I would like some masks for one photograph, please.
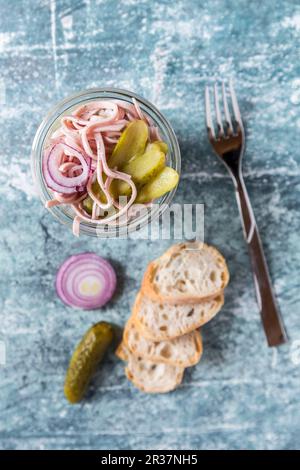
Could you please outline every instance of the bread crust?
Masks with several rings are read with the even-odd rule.
[[[205,324],[209,322],[213,318],[214,318],[224,305],[224,297],[223,293],[215,298],[217,302],[214,308],[203,318],[199,319],[199,321],[194,323],[188,328],[182,332],[175,335],[171,335],[165,331],[161,331],[159,335],[153,333],[153,331],[145,326],[138,316],[142,301],[143,294],[140,290],[138,294],[137,294],[135,302],[133,306],[132,313],[136,326],[144,337],[152,341],[163,341],[170,340],[183,335],[191,332],[201,327]],[[172,308],[173,303],[170,307]]]
[[[174,245],[170,248],[159,258],[149,263],[142,281],[141,290],[146,296],[155,301],[171,304],[192,304],[211,299],[221,294],[229,282],[229,273],[225,259],[217,249],[202,242],[194,242],[192,243],[182,243]],[[158,288],[156,289],[153,281],[161,260],[162,261],[185,249],[205,249],[211,252],[222,261],[223,267],[223,283],[221,289],[205,296],[201,295],[201,296],[174,295],[170,296],[162,295]]]
[[[129,333],[130,323],[133,322],[141,334],[148,340],[152,342],[157,342],[157,340],[153,341],[153,340],[146,337],[136,323],[136,320],[132,315],[127,322],[124,330],[123,337],[123,342],[125,346],[134,356],[141,357],[154,363],[163,363],[186,368],[196,365],[200,360],[202,356],[203,350],[202,338],[200,332],[197,330],[192,331],[189,333],[193,333],[193,340],[195,343],[195,352],[193,356],[188,359],[190,360],[185,362],[182,360],[176,360],[158,355],[158,356],[143,354],[130,346],[128,339]],[[165,342],[168,342],[172,340],[162,340]],[[117,356],[120,357],[120,354]]]
[[[126,350],[126,345],[125,347],[124,342],[122,339],[122,341],[117,348],[115,352],[115,355],[120,359],[123,361],[127,361],[128,360],[128,356]]]

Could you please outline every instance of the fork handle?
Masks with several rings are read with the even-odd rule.
[[[244,235],[247,242],[253,270],[254,282],[258,304],[259,306],[263,325],[269,346],[276,346],[286,342],[287,337],[276,301],[261,241],[248,195],[247,190],[242,177],[235,178],[236,188],[236,196],[244,230]]]

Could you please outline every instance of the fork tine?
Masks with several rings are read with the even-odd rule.
[[[207,130],[210,135],[210,139],[211,138],[215,139],[216,138],[213,124],[211,110],[210,101],[210,97],[209,88],[207,85],[205,88],[205,104],[206,118],[206,122]]]
[[[223,107],[224,106],[225,119],[228,127],[229,133],[231,136],[233,133],[233,127],[229,110],[227,98],[226,94],[226,90],[224,80],[222,83]]]
[[[219,134],[220,136],[224,136],[224,131],[221,114],[219,104],[218,90],[218,86],[215,82],[214,89],[215,107],[215,111],[218,129],[219,130]]]
[[[232,106],[234,114],[235,121],[239,124],[240,128],[243,129],[243,125],[242,121],[239,107],[232,80],[230,80],[229,85],[229,89],[232,102]]]

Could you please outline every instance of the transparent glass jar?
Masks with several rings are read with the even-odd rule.
[[[33,178],[39,194],[43,203],[44,204],[53,198],[52,191],[47,188],[42,171],[42,161],[44,149],[51,135],[60,126],[60,120],[63,115],[70,114],[78,107],[91,101],[102,99],[117,99],[132,103],[132,96],[137,100],[143,112],[150,117],[158,128],[162,138],[168,145],[167,165],[175,169],[180,175],[181,163],[180,150],[176,136],[172,127],[168,121],[159,111],[159,110],[148,101],[133,93],[122,89],[110,88],[95,88],[80,92],[61,101],[51,109],[42,122],[38,129],[33,142],[31,159]],[[80,224],[80,234],[85,234],[91,236],[104,238],[122,236],[141,228],[156,219],[161,215],[171,202],[177,189],[175,187],[173,190],[155,202],[155,203],[149,212],[142,211],[142,214],[137,213],[137,216],[130,219],[124,224],[107,225],[103,226],[92,222],[82,221]],[[59,221],[72,228],[74,218],[75,214],[71,206],[65,205],[51,207],[49,210]]]

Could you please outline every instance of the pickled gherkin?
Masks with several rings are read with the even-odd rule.
[[[152,142],[148,142],[149,134],[147,124],[141,120],[135,120],[128,125],[121,135],[108,162],[109,166],[130,175],[137,188],[137,197],[134,202],[141,203],[148,202],[161,196],[172,189],[177,185],[179,177],[176,171],[165,167],[168,150],[168,144],[159,140]],[[116,178],[111,182],[109,191],[113,198],[117,199],[121,196],[130,197],[131,193],[131,186],[125,181]],[[96,179],[92,186],[93,191],[95,195],[101,202],[106,203],[106,198]],[[91,216],[94,202],[89,195],[82,202],[83,209]],[[103,179],[106,180],[106,175],[103,175]]]
[[[131,192],[131,188],[129,184],[126,182],[122,180],[114,179],[116,180],[113,180],[110,186],[110,191],[112,195],[115,199],[118,199],[119,196],[130,196]]]
[[[97,180],[95,180],[92,185],[92,190],[95,195],[101,202],[105,204],[107,200],[105,195],[101,189]],[[88,195],[82,202],[82,206],[85,211],[90,215],[92,215],[93,204],[94,202],[92,198]],[[106,177],[107,176],[103,175],[103,179],[105,182]]]
[[[149,148],[145,153],[132,159],[123,167],[122,166],[122,171],[131,176],[133,181],[137,185],[143,185],[159,172],[163,168],[165,164],[165,154],[159,150],[158,146],[154,146]],[[123,196],[129,196],[131,192],[130,186],[124,181],[115,179],[111,185],[111,191],[114,197]]]
[[[165,164],[165,157],[164,153],[155,148],[149,150],[142,155],[133,159],[125,165],[121,170],[130,175],[131,175],[133,181],[137,184],[144,184],[149,180],[163,168]]]
[[[178,183],[179,179],[179,174],[173,169],[169,167],[165,167],[155,176],[147,183],[139,189],[135,202],[143,204],[143,203],[147,203],[162,196],[168,192],[175,188]]]
[[[99,322],[91,327],[84,336],[76,348],[71,359],[66,376],[64,388],[64,392],[67,399],[70,403],[77,403],[82,399],[87,389],[90,380],[96,370],[99,363],[102,359],[113,338],[113,328],[108,322]]]
[[[166,155],[168,152],[168,146],[166,142],[162,141],[154,141],[156,142],[149,143],[146,148],[146,152],[147,151],[155,147],[159,149],[161,151]]]
[[[86,212],[90,215],[92,215],[93,204],[94,202],[90,196],[87,196],[82,202],[82,206],[85,212]]]
[[[145,150],[148,138],[148,126],[144,121],[140,120],[135,120],[128,125],[126,129],[122,132],[121,136],[118,141],[108,162],[110,167],[113,168],[117,167],[119,169],[123,166],[133,157],[142,154]]]

